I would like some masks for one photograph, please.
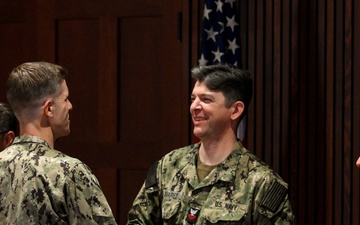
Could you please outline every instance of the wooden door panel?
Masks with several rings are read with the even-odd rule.
[[[161,90],[160,74],[161,64],[159,57],[162,51],[161,42],[161,27],[157,25],[161,22],[161,17],[137,17],[135,18],[123,18],[120,20],[119,33],[119,41],[120,45],[119,56],[120,73],[119,94],[120,113],[119,118],[120,122],[119,127],[119,141],[126,140],[153,142],[153,146],[159,140],[157,136],[163,132],[158,130],[161,118]]]
[[[97,92],[103,88],[98,85],[98,77],[101,76],[98,65],[99,53],[98,42],[99,44],[99,28],[97,19],[69,20],[57,20],[57,55],[58,63],[69,70],[69,75],[67,78],[67,83],[70,93],[69,99],[73,105],[73,110],[70,114],[71,126],[71,135],[65,139],[70,142],[75,140],[80,141],[96,141],[98,136],[97,130],[99,117],[97,112],[99,100]]]
[[[4,60],[0,60],[0,89],[1,91],[0,96],[0,101],[7,102],[5,94],[5,84],[8,77],[13,67],[17,66],[17,63],[24,60],[23,51],[23,36],[22,32],[23,24],[21,23],[9,22],[11,23],[0,23],[0,43],[1,55]]]

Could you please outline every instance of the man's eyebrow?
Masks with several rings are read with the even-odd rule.
[[[191,97],[200,96],[202,98],[206,97],[209,98],[213,99],[215,97],[211,94],[205,93],[201,93],[196,95],[192,93],[191,96]]]
[[[205,97],[213,97],[213,94],[209,93],[201,93],[200,96]]]

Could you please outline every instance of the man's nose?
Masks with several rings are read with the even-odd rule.
[[[201,105],[199,100],[195,99],[191,104],[190,109],[191,111],[201,109]]]
[[[69,101],[71,100],[68,100],[69,106],[69,110],[72,110],[73,108],[73,106],[71,102]]]

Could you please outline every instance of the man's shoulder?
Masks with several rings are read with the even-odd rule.
[[[164,163],[173,162],[180,160],[188,160],[194,156],[197,152],[198,150],[199,144],[193,144],[191,145],[190,145],[175,149],[164,155],[161,161]]]
[[[77,170],[84,171],[90,171],[89,167],[79,159],[68,155],[58,150],[52,148],[45,143],[39,142],[26,142],[18,142],[12,145],[3,151],[0,159],[5,162],[5,161],[9,164],[27,165],[27,167],[37,171],[47,173],[47,171],[62,171],[66,174],[70,174]]]
[[[156,171],[170,171],[174,172],[180,170],[186,166],[190,164],[191,165],[195,163],[194,157],[195,158],[198,152],[199,144],[192,144],[194,145],[190,145],[183,147],[175,149],[166,154],[152,166],[153,169],[156,168]]]
[[[246,177],[252,178],[260,181],[261,180],[265,182],[271,183],[275,181],[280,182],[282,185],[287,186],[287,183],[283,181],[283,180],[280,176],[272,167],[257,156],[246,149],[242,147],[243,148],[232,156],[236,158],[236,155],[238,155],[238,171],[241,171],[242,175],[247,174]]]

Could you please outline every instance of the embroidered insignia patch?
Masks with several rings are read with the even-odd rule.
[[[191,224],[195,224],[196,221],[200,211],[201,210],[190,208],[188,213],[187,216],[186,221],[190,223]]]

